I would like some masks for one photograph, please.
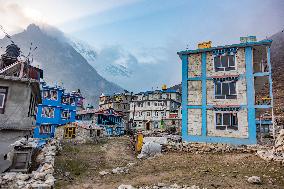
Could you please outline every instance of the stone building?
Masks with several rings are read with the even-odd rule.
[[[238,144],[256,144],[262,133],[266,132],[273,131],[273,102],[270,53],[271,40],[265,40],[257,42],[255,37],[248,37],[245,41],[242,37],[242,43],[230,45],[191,50],[182,51],[178,53],[182,61],[182,128],[182,137],[184,141],[203,142],[212,142]]]
[[[141,92],[133,96],[133,99],[130,104],[130,116],[131,128],[134,129],[150,130],[155,129],[167,129],[173,127],[179,130],[181,123],[181,93],[178,91],[164,88],[161,90],[149,91],[145,92]]]
[[[113,95],[107,95],[103,94],[100,96],[99,103],[99,108],[102,110],[106,110],[111,108],[117,112],[121,112],[124,116],[123,118],[125,125],[126,129],[128,129],[129,125],[128,120],[129,122],[129,114],[130,106],[130,102],[132,98],[132,93],[126,92],[124,93],[117,93]]]

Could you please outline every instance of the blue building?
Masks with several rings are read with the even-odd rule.
[[[241,43],[230,45],[214,47],[204,47],[194,50],[185,50],[178,53],[182,61],[182,137],[184,141],[239,144],[256,144],[260,140],[262,134],[274,135],[272,77],[270,58],[270,50],[271,40],[256,41],[256,37],[247,37],[246,39],[242,38]]]
[[[42,103],[38,105],[37,109],[36,120],[36,127],[34,130],[34,138],[50,138],[54,137],[55,130],[57,126],[64,125],[70,123],[75,122],[76,110],[77,105],[83,99],[79,92],[75,92],[69,93],[65,93],[65,89],[61,87],[55,86],[57,87],[51,87],[42,82],[41,94],[42,92]]]
[[[105,129],[107,137],[108,136],[119,136],[124,134],[125,128],[124,130],[123,117],[124,116],[122,113],[118,112],[111,108],[105,110],[104,109],[100,110],[95,113],[97,117],[97,125],[98,125],[104,129]]]

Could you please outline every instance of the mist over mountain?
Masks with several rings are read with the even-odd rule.
[[[81,91],[86,98],[86,102],[96,105],[99,97],[101,93],[109,93],[122,92],[123,90],[120,86],[108,81],[98,74],[95,68],[91,66],[85,58],[71,46],[67,38],[65,38],[64,34],[55,28],[46,26],[47,27],[40,27],[34,24],[31,24],[22,32],[12,36],[13,41],[20,47],[24,55],[27,55],[30,51],[31,45],[33,50],[36,46],[38,48],[32,53],[33,61],[32,65],[36,66],[38,65],[44,72],[44,79],[48,84],[55,85],[62,85],[70,92],[74,90],[81,89]],[[9,39],[6,37],[0,40],[0,54],[4,52],[6,46],[10,43]]]
[[[85,42],[77,40],[78,39],[71,39],[69,42],[76,50],[78,52],[96,69],[99,74],[110,81],[116,81],[117,79],[120,80],[121,78],[126,79],[131,77],[133,72],[129,69],[131,69],[128,64],[129,63],[129,59],[127,54],[123,53],[122,50],[117,47],[106,47],[99,51]]]

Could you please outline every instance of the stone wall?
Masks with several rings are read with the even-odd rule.
[[[194,77],[201,76],[201,53],[197,54],[191,54],[188,58],[189,63],[188,64],[188,77]]]
[[[188,109],[188,134],[191,135],[201,135],[202,122],[201,109]]]
[[[92,136],[90,129],[83,128],[81,127],[77,127],[75,131],[75,138],[68,139],[64,138],[64,126],[63,126],[56,128],[55,138],[60,141],[75,143],[81,144],[84,143],[95,142],[95,143],[99,141],[104,135],[103,134],[103,130],[100,131],[101,136],[99,138],[97,135],[97,131],[96,129],[92,129],[93,131]]]
[[[206,84],[207,88],[207,104],[210,105],[246,105],[247,103],[247,95],[246,90],[247,92],[246,83],[246,78],[244,77],[241,78],[240,77],[236,84],[237,99],[215,99],[215,90],[214,81],[212,80],[207,80]]]
[[[202,82],[200,81],[188,81],[188,105],[201,105],[202,103]]]
[[[33,188],[43,188],[47,189],[55,187],[54,186],[55,178],[53,177],[54,169],[54,164],[55,156],[57,152],[61,148],[59,142],[56,140],[52,140],[47,143],[36,158],[36,162],[40,164],[40,165],[36,171],[32,171],[32,173],[26,173],[28,174],[17,172],[8,172],[0,175],[0,188],[17,189],[27,188],[25,189]]]
[[[207,77],[214,76],[231,75],[245,74],[246,69],[245,68],[245,48],[238,48],[235,56],[235,60],[236,70],[227,71],[223,71],[215,72],[214,65],[214,56],[212,52],[207,52],[206,55],[206,62],[207,68],[206,66],[207,73]]]
[[[237,118],[238,116],[238,129],[237,131],[233,130],[216,130],[215,125],[215,119],[216,121],[215,115],[215,111],[213,110],[207,110],[207,135],[210,136],[230,137],[239,138],[248,138],[248,124],[247,109],[240,109],[242,110],[238,111]]]

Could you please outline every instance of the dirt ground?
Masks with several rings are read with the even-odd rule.
[[[176,183],[180,185],[196,185],[202,188],[214,189],[217,188],[275,188],[284,188],[284,167],[277,163],[264,161],[252,154],[200,154],[178,153],[168,153],[151,159],[141,160],[136,159],[136,156],[131,152],[129,141],[127,137],[109,139],[100,144],[87,144],[79,145],[65,144],[61,153],[57,156],[55,161],[56,183],[56,188],[74,188],[115,189],[121,184],[130,184],[134,186],[153,185],[159,183],[172,184]],[[137,163],[129,168],[129,173],[113,174],[102,176],[98,173],[101,171],[111,171],[113,168],[126,166],[130,162]],[[262,180],[262,185],[254,185],[247,182],[247,176],[260,176]]]

